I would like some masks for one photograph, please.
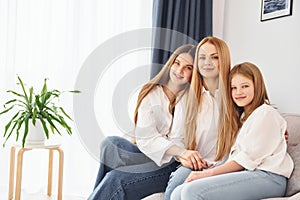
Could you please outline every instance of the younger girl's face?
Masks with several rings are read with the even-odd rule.
[[[190,54],[186,53],[181,53],[183,54],[178,55],[171,67],[170,74],[170,78],[172,82],[177,84],[180,85],[181,85],[185,84],[190,81],[193,69],[193,58]]]
[[[237,74],[233,76],[231,82],[231,93],[233,101],[240,107],[244,107],[245,112],[253,100],[254,96],[254,84],[252,80],[240,74]]]

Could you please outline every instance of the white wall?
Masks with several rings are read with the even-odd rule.
[[[216,34],[222,35],[231,50],[232,65],[240,62],[249,61],[255,63],[261,70],[264,76],[271,102],[277,106],[280,112],[287,112],[300,114],[300,108],[299,104],[300,100],[300,79],[299,75],[300,69],[300,28],[299,24],[300,20],[300,2],[296,0],[293,1],[293,7],[292,16],[287,16],[282,18],[274,19],[262,22],[260,20],[261,4],[261,0],[225,0],[224,19],[215,14],[214,19],[220,26],[223,25],[223,34],[217,33]],[[222,0],[219,2],[214,0],[214,6],[219,7],[223,7],[224,1]]]

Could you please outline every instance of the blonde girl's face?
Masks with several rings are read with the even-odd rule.
[[[244,107],[244,110],[247,111],[247,109],[253,100],[254,96],[254,84],[252,80],[240,74],[237,74],[233,76],[231,82],[231,94],[234,102],[240,107]]]
[[[192,75],[193,67],[193,58],[190,54],[186,53],[183,53],[178,55],[171,67],[170,74],[170,78],[172,82],[178,84],[176,85],[181,85],[185,84],[190,81]]]
[[[219,56],[216,48],[213,44],[209,43],[204,43],[200,48],[198,54],[198,66],[200,74],[205,78],[210,78],[217,79],[219,75]]]

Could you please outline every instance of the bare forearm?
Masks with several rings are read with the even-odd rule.
[[[212,176],[229,173],[232,172],[240,171],[244,169],[243,167],[236,162],[234,161],[230,161],[226,163],[221,165],[214,168],[203,171],[193,171],[186,180],[185,182],[190,182],[194,180],[195,180]]]
[[[212,176],[223,174],[227,173],[240,171],[244,169],[244,167],[240,165],[235,161],[230,161],[228,162],[227,162],[221,165],[214,168],[210,169],[212,171],[210,171]]]

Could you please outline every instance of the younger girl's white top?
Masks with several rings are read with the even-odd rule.
[[[176,145],[184,148],[184,143],[183,136],[184,130],[182,125],[184,124],[184,113],[185,101],[186,95],[183,96],[176,105],[174,112],[174,116],[169,112],[169,108],[170,102],[163,90],[162,86],[156,86],[143,100],[139,108],[138,113],[138,118],[135,131],[135,135],[138,148],[147,156],[155,162],[159,167],[163,164],[168,163],[174,157],[171,155],[167,155],[166,152],[171,146]]]
[[[284,134],[287,128],[287,123],[284,119],[271,105],[263,104],[255,110],[253,112],[244,123],[240,130],[235,143],[232,148],[228,160],[234,160],[246,169],[251,170],[258,169],[267,171],[281,175],[289,178],[293,170],[293,162],[287,151],[287,146]]]

